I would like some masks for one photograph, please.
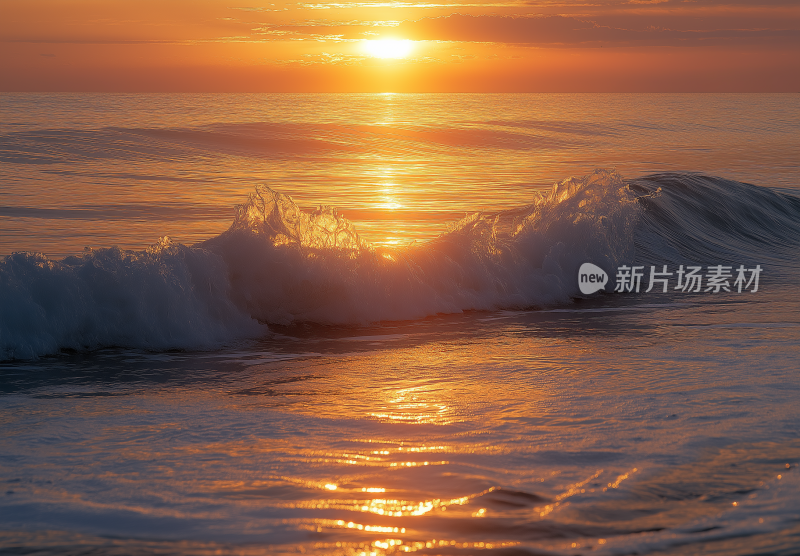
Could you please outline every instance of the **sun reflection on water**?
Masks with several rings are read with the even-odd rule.
[[[372,411],[367,414],[375,418],[391,422],[430,423],[444,424],[453,421],[448,416],[453,412],[450,405],[444,401],[436,398],[437,390],[432,391],[422,385],[408,388],[403,388],[389,394],[383,411]]]

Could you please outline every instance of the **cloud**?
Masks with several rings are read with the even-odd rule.
[[[469,42],[483,42],[553,46],[691,46],[729,44],[774,43],[800,43],[800,29],[795,28],[773,29],[758,28],[754,29],[740,28],[718,29],[713,28],[681,30],[652,26],[635,29],[614,26],[605,21],[602,25],[593,20],[561,15],[547,16],[513,16],[452,14],[447,16],[402,22],[396,29],[397,34],[409,39]]]

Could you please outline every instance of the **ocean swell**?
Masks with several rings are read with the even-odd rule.
[[[690,173],[662,173],[631,180],[630,187],[643,207],[642,218],[636,232],[637,262],[644,264],[674,264],[685,263],[706,265],[725,264],[740,264],[769,266],[770,275],[793,273],[797,266],[797,251],[800,246],[800,198],[761,187],[726,179]]]

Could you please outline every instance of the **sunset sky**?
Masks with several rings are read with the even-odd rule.
[[[0,0],[0,91],[369,92],[425,92],[444,91],[489,92],[757,91],[800,92],[800,3],[796,0],[719,0],[453,1],[445,2],[317,0],[273,3],[244,0]]]

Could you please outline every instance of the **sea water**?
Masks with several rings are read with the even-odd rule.
[[[0,314],[0,548],[11,553],[431,554],[797,554],[800,550],[800,412],[798,264],[800,249],[800,102],[797,95],[59,95],[0,95]],[[605,290],[588,296],[579,290],[579,267],[589,261],[609,274]],[[696,266],[702,287],[677,288]],[[625,269],[642,273],[640,287],[626,286]],[[715,288],[713,273],[730,275]]]

